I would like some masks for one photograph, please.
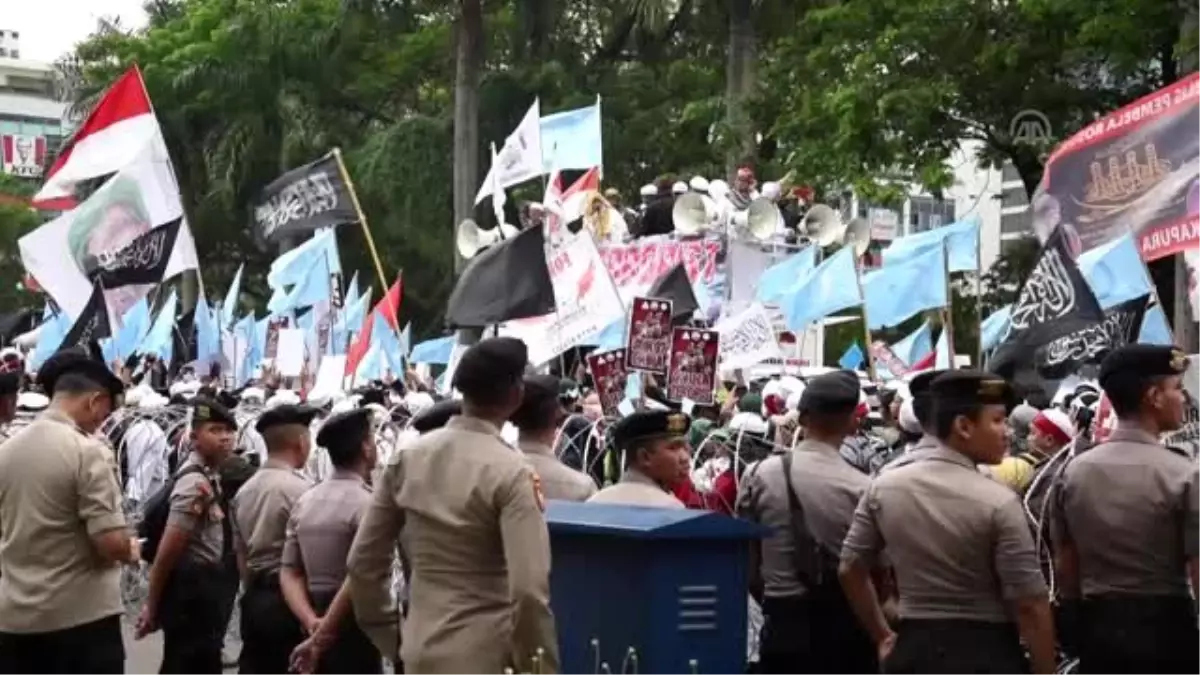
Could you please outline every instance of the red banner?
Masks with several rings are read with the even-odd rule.
[[[713,404],[719,351],[719,333],[715,331],[685,327],[678,327],[673,330],[667,388],[667,398],[672,401],[690,400],[697,404],[708,405]]]
[[[616,417],[620,416],[618,409],[624,399],[628,372],[626,366],[626,349],[616,349],[604,352],[591,354],[586,357],[587,364],[604,414],[609,417]]]
[[[626,363],[629,368],[662,375],[666,375],[671,345],[672,333],[671,321],[673,302],[666,300],[636,297],[631,304],[627,334],[628,338]]]

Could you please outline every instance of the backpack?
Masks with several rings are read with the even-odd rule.
[[[203,467],[194,464],[186,467],[174,475],[147,500],[142,509],[142,518],[137,527],[138,535],[142,540],[141,547],[141,557],[148,564],[152,564],[154,560],[164,532],[169,515],[171,494],[178,480],[187,474],[203,472]]]

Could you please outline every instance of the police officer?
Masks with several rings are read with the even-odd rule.
[[[302,495],[290,517],[283,553],[280,581],[285,600],[301,624],[318,627],[297,650],[304,671],[326,673],[381,673],[382,665],[379,653],[359,627],[351,611],[349,591],[344,588],[347,557],[361,518],[372,498],[367,481],[378,460],[370,409],[361,408],[333,415],[324,422],[316,438],[317,444],[327,449],[334,471],[331,477]]]
[[[190,439],[191,452],[181,466],[171,489],[167,522],[150,571],[148,595],[136,627],[135,638],[140,639],[161,627],[164,635],[161,673],[222,673],[222,650],[224,636],[237,579],[231,523],[219,475],[219,467],[232,451],[237,422],[232,413],[214,401],[198,397],[193,402]]]
[[[688,479],[690,456],[686,435],[691,423],[689,416],[680,412],[656,410],[635,412],[618,421],[612,432],[614,446],[622,455],[624,471],[618,483],[603,489],[586,501],[590,503],[609,503],[682,509],[687,507],[673,493],[674,489]]]
[[[765,620],[760,645],[762,673],[861,673],[878,671],[873,645],[853,616],[837,578],[838,557],[857,504],[871,479],[847,463],[838,452],[843,440],[855,430],[860,387],[857,375],[844,369],[812,378],[799,401],[800,422],[807,432],[794,451],[768,457],[743,479],[739,492],[739,515],[772,529],[772,533],[761,545],[761,574],[764,586],[762,606]]]
[[[123,673],[125,656],[121,632],[122,602],[119,565],[137,560],[137,548],[126,525],[114,456],[94,435],[121,399],[124,386],[103,363],[91,359],[85,350],[71,349],[52,355],[40,369],[40,381],[52,398],[47,410],[0,446],[0,672]]]
[[[921,428],[923,434],[913,445],[881,467],[880,472],[907,465],[927,455],[937,444],[937,438],[933,420],[932,400],[930,393],[930,385],[935,378],[948,371],[944,370],[924,371],[913,378],[908,385],[912,412]]]
[[[348,577],[358,622],[384,656],[396,661],[398,616],[390,587],[393,554],[402,531],[400,552],[410,584],[409,612],[403,624],[401,659],[408,672],[500,672],[509,666],[518,672],[555,672],[558,666],[557,641],[549,600],[550,549],[543,500],[535,473],[526,460],[501,440],[500,428],[520,406],[528,351],[522,341],[510,338],[489,338],[464,351],[451,383],[462,395],[462,415],[451,418],[445,427],[425,434],[402,452],[394,452],[382,474],[371,504],[354,540],[348,563]]]
[[[233,500],[243,587],[240,608],[240,628],[243,645],[239,658],[239,671],[243,673],[287,673],[292,651],[303,637],[303,631],[311,631],[316,625],[302,626],[286,605],[279,587],[279,573],[288,520],[295,505],[312,484],[298,471],[308,462],[312,441],[309,425],[317,413],[316,409],[304,405],[282,404],[269,409],[260,416],[254,428],[262,435],[267,449],[267,461],[243,486]]]
[[[1077,603],[1080,667],[1083,672],[1119,672],[1194,673],[1200,671],[1195,606],[1188,589],[1189,574],[1193,590],[1198,588],[1198,494],[1197,465],[1184,454],[1161,445],[1159,435],[1177,429],[1182,425],[1185,401],[1181,378],[1189,366],[1186,356],[1173,348],[1138,344],[1116,349],[1102,362],[1099,380],[1119,421],[1107,441],[1072,459],[1065,469],[1052,522],[1058,575],[1066,604]]]
[[[572,501],[584,501],[596,493],[596,486],[591,477],[568,467],[555,456],[553,446],[559,427],[566,415],[562,405],[558,378],[548,375],[531,375],[525,377],[523,402],[510,421],[519,429],[518,446],[540,478],[542,489],[546,498]]]
[[[849,603],[876,644],[884,672],[1024,672],[1032,665],[1033,672],[1055,672],[1054,635],[1046,586],[1037,562],[1031,533],[1017,494],[977,471],[976,464],[997,464],[1007,452],[1006,416],[1015,399],[1006,380],[977,371],[946,371],[930,382],[936,442],[921,458],[877,476],[858,505],[842,551],[840,577]],[[900,619],[895,634],[884,620],[869,572],[878,561],[885,546],[897,580]],[[1031,664],[1027,663],[1021,642],[1029,649]]]

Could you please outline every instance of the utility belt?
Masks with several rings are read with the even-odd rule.
[[[1085,596],[1080,606],[1084,620],[1091,624],[1099,622],[1150,627],[1159,626],[1188,625],[1196,627],[1196,607],[1191,597],[1183,595],[1147,595],[1103,594],[1101,595]]]
[[[172,571],[162,595],[158,615],[164,627],[177,626],[192,628],[200,627],[223,631],[236,589],[236,577],[224,563],[212,563],[188,561],[180,561]]]
[[[276,590],[280,590],[279,574],[279,570],[265,570],[263,571],[251,571],[246,579],[245,584],[247,591]]]

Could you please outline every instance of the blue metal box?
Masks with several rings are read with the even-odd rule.
[[[561,665],[563,673],[743,673],[746,657],[749,541],[766,534],[760,526],[708,511],[550,501],[547,512],[552,551],[551,598],[558,634]]]

